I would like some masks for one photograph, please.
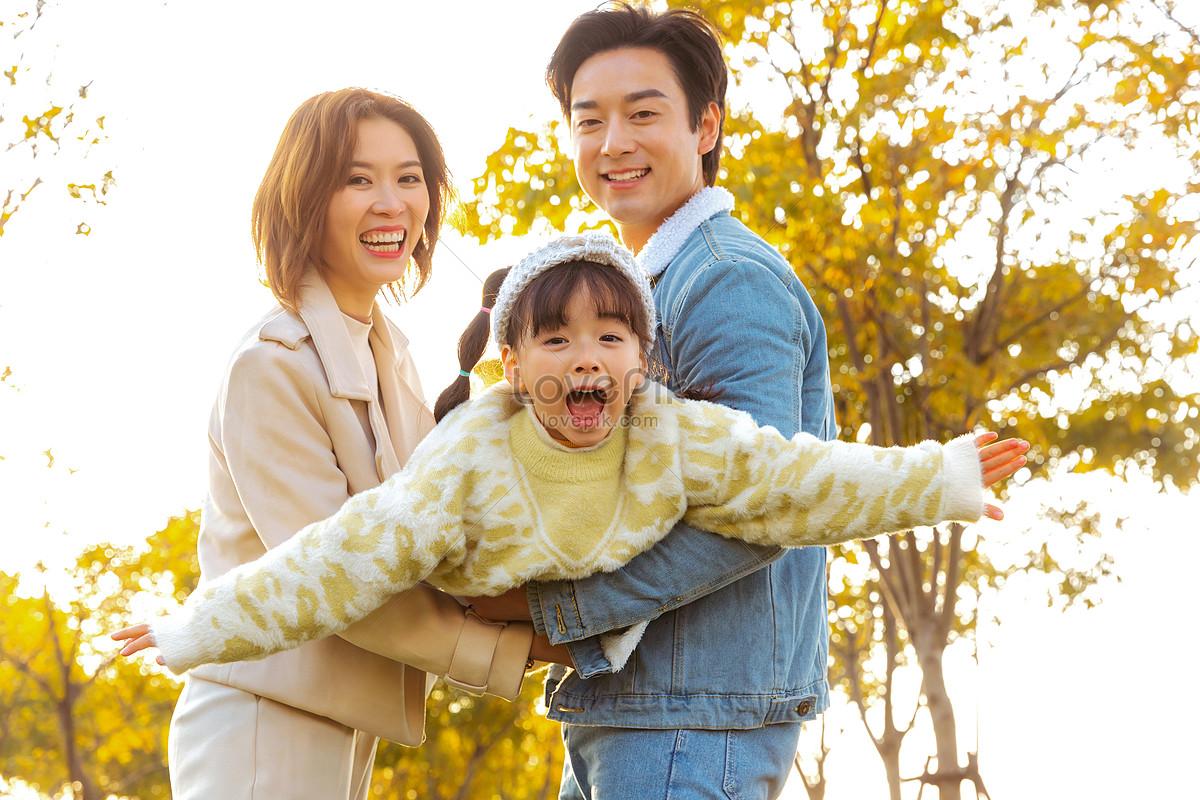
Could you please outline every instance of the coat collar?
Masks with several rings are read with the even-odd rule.
[[[398,454],[409,454],[433,426],[433,417],[425,403],[407,353],[408,340],[383,314],[377,302],[373,306],[370,339],[379,381],[379,402],[363,371],[341,312],[331,292],[315,270],[310,270],[303,280],[299,296],[299,310],[279,313],[260,328],[260,339],[277,342],[295,351],[308,338],[313,343],[333,396],[341,399],[365,401],[374,439],[379,480],[385,480],[401,468]]]
[[[332,396],[371,402],[376,394],[369,385],[357,357],[341,311],[328,287],[314,270],[310,270],[302,281],[297,312],[281,314],[262,327],[260,339],[279,342],[290,349],[297,349],[305,338],[311,338],[326,373]],[[376,301],[372,309],[372,348],[377,361],[396,362],[407,351],[408,340],[401,332],[392,328]]]
[[[733,195],[724,188],[712,186],[701,189],[695,194],[654,232],[636,259],[652,278],[657,278],[668,266],[694,231],[704,222],[719,213],[731,211],[734,205]]]

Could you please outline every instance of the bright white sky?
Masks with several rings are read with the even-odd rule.
[[[206,425],[212,400],[231,346],[273,301],[258,281],[247,224],[253,195],[285,120],[301,101],[318,92],[357,84],[405,96],[434,123],[463,192],[510,126],[535,128],[558,114],[541,76],[557,35],[594,0],[348,3],[337,10],[325,3],[176,2],[63,0],[66,11],[51,3],[26,47],[26,63],[42,70],[52,62],[56,86],[91,84],[89,110],[104,115],[108,138],[88,159],[114,171],[117,184],[102,207],[70,200],[56,183],[40,187],[10,222],[0,244],[0,369],[12,367],[0,392],[0,570],[27,570],[39,559],[61,567],[84,542],[137,542],[203,498],[206,476]],[[1200,553],[1181,498],[1129,492],[1114,482],[1087,488],[1093,494],[1116,488],[1117,505],[1138,506],[1136,521],[1103,541],[1124,580],[1105,589],[1103,605],[1089,613],[1047,611],[1037,591],[1014,588],[987,613],[1003,617],[1003,627],[985,626],[978,669],[967,652],[953,656],[950,671],[963,741],[973,748],[978,708],[983,771],[993,797],[1109,797],[1174,795],[1192,750],[1175,732],[1196,717],[1200,704],[1180,676],[1194,668],[1187,620],[1191,569]],[[429,397],[454,375],[453,344],[477,303],[478,275],[509,263],[533,245],[511,240],[483,249],[447,231],[437,254],[433,282],[414,301],[389,312],[409,336]],[[838,706],[830,714],[829,800],[883,796],[883,772],[853,713]],[[1009,504],[1010,521],[989,527],[989,538],[1020,537],[1038,510],[1032,491]],[[34,108],[15,101],[1,110],[3,142]],[[31,83],[18,74],[18,86],[4,95],[24,99]],[[72,235],[82,219],[92,227],[91,236]],[[915,759],[904,772],[917,775],[924,765]],[[5,68],[18,60],[0,53]],[[789,796],[804,797],[794,781]]]

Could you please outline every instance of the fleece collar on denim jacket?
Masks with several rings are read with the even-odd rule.
[[[722,187],[709,186],[702,189],[694,195],[656,230],[636,259],[652,278],[657,278],[667,267],[697,227],[717,213],[731,211],[734,204],[732,194]]]

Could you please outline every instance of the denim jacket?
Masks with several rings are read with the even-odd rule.
[[[788,550],[753,546],[680,524],[660,543],[619,570],[578,580],[534,583],[527,589],[536,630],[569,647],[577,670],[551,669],[545,697],[550,717],[567,723],[644,728],[747,728],[812,719],[828,706],[826,550],[818,546]],[[710,386],[720,389],[719,402],[751,413],[760,425],[772,425],[789,438],[800,429],[826,440],[836,435],[824,323],[809,295],[782,255],[722,209],[690,231],[653,288],[659,318],[653,375],[674,390]],[[599,635],[648,620],[649,625],[625,668],[615,673],[599,647]]]

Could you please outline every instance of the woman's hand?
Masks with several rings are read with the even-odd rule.
[[[155,647],[155,642],[149,624],[142,623],[118,631],[111,634],[111,638],[118,641],[131,640],[120,651],[120,656],[130,656],[144,649]],[[166,665],[163,657],[159,654],[155,660],[160,665]]]
[[[499,595],[489,596],[467,597],[466,600],[479,615],[493,621],[532,621],[531,613],[529,609],[525,585],[520,585]]]
[[[548,638],[539,634],[535,634],[531,644],[530,657],[537,662],[558,663],[574,669],[574,665],[566,645],[554,645],[549,642]]]
[[[531,621],[532,617],[529,609],[525,585],[520,585],[500,595],[469,597],[465,598],[480,616],[493,621]],[[530,658],[537,662],[556,663],[575,668],[568,649],[565,645],[552,645],[546,636],[535,633],[531,644]]]
[[[975,440],[981,464],[983,483],[984,488],[989,487],[1009,477],[1026,464],[1027,460],[1025,454],[1029,449],[1029,443],[1020,439],[1008,439],[997,442],[998,434],[991,432],[984,432],[976,436]],[[991,504],[984,504],[984,516],[996,520],[1003,520],[1003,511],[998,507]]]

